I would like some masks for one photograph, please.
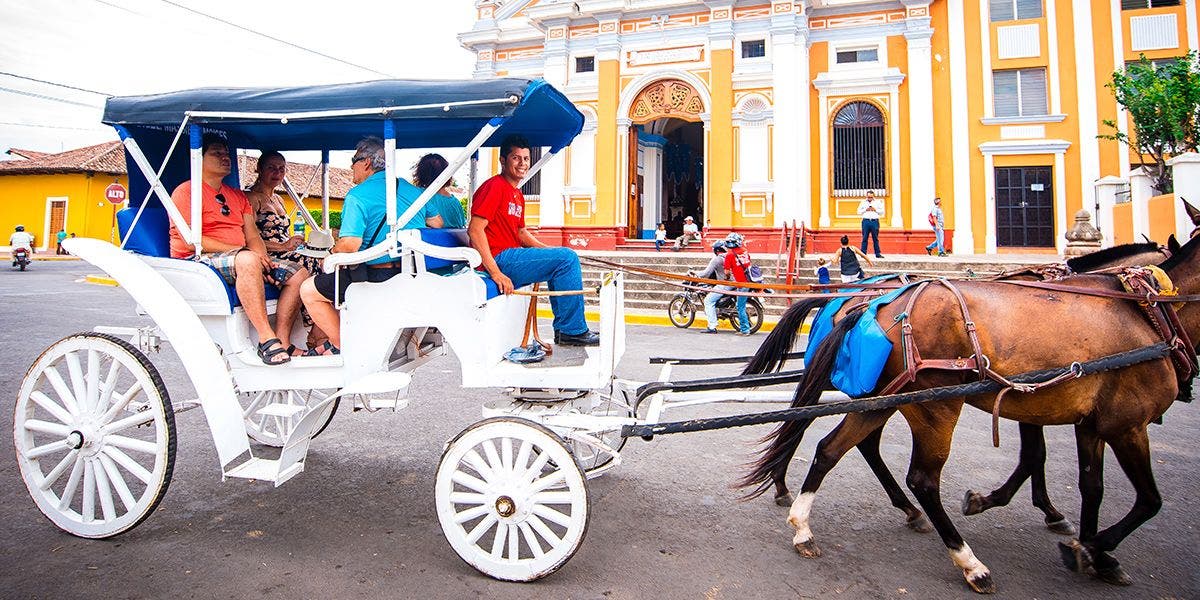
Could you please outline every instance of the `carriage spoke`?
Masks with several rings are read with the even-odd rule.
[[[151,472],[147,470],[118,448],[111,446],[107,446],[101,451],[127,471],[132,474],[146,484],[149,485],[153,479]]]
[[[112,492],[107,474],[102,464],[93,467],[98,494],[101,505],[104,521],[110,521],[116,518],[115,509],[113,502]]]
[[[545,553],[537,539],[536,535],[528,522],[521,522],[518,527],[524,536],[527,544],[536,558],[540,558]]]
[[[531,491],[535,493],[540,492],[546,489],[560,484],[564,482],[565,476],[562,471],[555,471],[532,482],[531,487]]]
[[[141,382],[137,381],[121,395],[117,397],[117,401],[110,407],[101,419],[101,422],[110,422],[118,412],[125,409],[132,400],[142,389]]]
[[[62,450],[66,450],[70,448],[68,441],[64,439],[40,446],[32,448],[25,453],[26,459],[36,459],[49,454]]]
[[[67,483],[59,499],[58,510],[62,512],[66,511],[72,502],[74,494],[77,489],[83,473],[85,461],[81,455],[77,455],[70,475]]]
[[[103,414],[108,410],[109,401],[112,397],[118,378],[121,362],[115,358],[110,358],[111,361],[108,373],[101,387],[95,410],[96,414]]]
[[[51,471],[44,476],[39,484],[39,488],[43,490],[48,490],[58,479],[67,467],[76,464],[79,453],[78,449],[72,449]]]
[[[126,449],[151,454],[157,454],[158,450],[158,445],[153,442],[140,440],[117,435],[107,435],[104,442]]]
[[[460,471],[456,471],[451,477],[452,481],[458,484],[480,493],[485,493],[488,487],[487,483],[464,472]]]
[[[75,422],[75,418],[68,410],[64,410],[63,406],[55,402],[40,391],[33,391],[30,395],[30,399],[64,424],[71,424]]]
[[[485,503],[487,498],[484,494],[479,493],[457,492],[450,492],[449,498],[450,502],[457,504],[471,504],[476,505]]]
[[[89,348],[87,355],[87,365],[85,394],[87,410],[89,412],[95,411],[98,405],[99,393],[100,357],[98,352],[94,349]]]
[[[532,509],[533,513],[545,519],[555,523],[565,528],[569,528],[571,524],[570,516],[544,505],[539,504],[535,504]]]
[[[84,459],[83,493],[82,506],[82,518],[85,523],[95,520],[95,499],[96,485],[95,480],[94,467],[91,461]]]
[[[531,454],[532,444],[526,440],[522,440],[518,450],[514,465],[514,473],[519,472],[523,474],[528,467],[530,452]]]
[[[485,504],[481,504],[465,510],[456,514],[454,520],[455,523],[460,524],[467,522],[480,517],[488,513],[493,508],[489,505]]]
[[[71,429],[69,426],[63,424],[31,419],[24,422],[24,427],[26,430],[49,434],[64,437],[70,433]]]
[[[103,428],[104,434],[111,434],[154,421],[154,415],[152,411],[139,412],[118,421],[109,424]]]
[[[501,464],[505,472],[512,472],[514,468],[513,463],[513,453],[512,438],[506,438],[501,439]]]
[[[65,382],[54,366],[48,366],[44,372],[46,378],[59,396],[64,406],[73,417],[78,417],[80,413],[76,401],[74,394],[68,389]]]
[[[535,514],[529,514],[526,521],[536,533],[540,535],[542,539],[548,542],[551,548],[555,547],[561,542],[561,538],[552,531],[545,523],[542,519]]]
[[[568,491],[544,491],[534,494],[530,500],[543,504],[572,504],[574,499],[572,493]]]
[[[483,441],[482,445],[488,466],[495,470],[502,467],[502,462],[500,459],[492,439]]]
[[[243,417],[247,418],[259,408],[263,401],[263,399],[270,393],[267,391],[260,391],[246,407],[243,411]]]
[[[503,558],[502,554],[505,542],[508,536],[508,529],[507,525],[503,523],[498,523],[490,552],[493,558],[498,559]]]
[[[466,536],[466,541],[471,544],[475,544],[491,527],[497,523],[498,517],[493,513],[489,511],[484,517]]]
[[[516,526],[512,524],[507,525],[508,550],[509,560],[517,560],[520,558],[519,547],[520,537]]]
[[[98,457],[109,482],[123,503],[127,512],[132,510],[136,507],[136,502],[127,484],[118,469],[115,463],[107,455],[101,454]]]
[[[520,479],[523,481],[530,481],[537,478],[540,475],[543,468],[548,462],[550,458],[547,452],[541,452],[535,459],[532,465],[531,464]]]
[[[488,467],[483,458],[473,449],[464,454],[463,462],[475,471],[486,480],[491,479],[494,475],[492,469]]]
[[[85,381],[78,355],[74,352],[68,352],[64,356],[67,365],[78,410],[80,414],[88,413],[89,408]]]

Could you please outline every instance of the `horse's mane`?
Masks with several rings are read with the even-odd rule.
[[[1200,246],[1200,235],[1192,238],[1168,259],[1158,266],[1165,271],[1169,272],[1174,268],[1190,260],[1192,256]]]
[[[1132,243],[1115,246],[1070,259],[1066,261],[1068,267],[1075,273],[1083,273],[1101,268],[1121,259],[1139,254],[1157,251],[1159,247],[1157,243],[1148,242],[1144,243]]]

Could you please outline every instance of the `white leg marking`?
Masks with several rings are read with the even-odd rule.
[[[973,553],[968,544],[964,542],[963,546],[958,550],[949,550],[949,554],[952,560],[963,572],[965,577],[970,581],[976,580],[989,574],[987,567],[980,561],[976,557]]]
[[[807,492],[799,495],[793,503],[790,509],[787,521],[792,527],[796,529],[796,533],[793,539],[793,544],[801,544],[810,541],[813,536],[808,524],[811,509],[815,496],[815,492]]]

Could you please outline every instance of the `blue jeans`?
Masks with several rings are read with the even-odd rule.
[[[880,227],[878,219],[870,219],[864,218],[861,225],[862,233],[861,247],[860,248],[862,252],[866,253],[867,249],[868,237],[872,239],[874,247],[874,252],[876,256],[881,255],[879,240],[879,233]]]
[[[513,281],[514,286],[518,288],[535,283],[545,281],[551,291],[582,290],[582,276],[578,255],[569,248],[555,247],[551,248],[512,248],[503,251],[494,258],[501,271]],[[578,335],[588,331],[584,310],[584,299],[582,295],[550,296],[550,305],[554,315],[553,329],[568,335]]]
[[[936,248],[939,254],[944,253],[944,228],[940,227],[935,227],[935,241],[927,246],[926,247],[927,250],[932,250]]]
[[[656,251],[661,251],[661,247],[665,244],[665,240],[655,239],[655,245]]]
[[[724,285],[717,286],[704,297],[704,310],[708,325],[708,329],[713,330],[717,328],[718,321],[716,304],[723,295],[718,291],[727,291],[736,289],[731,286]],[[748,333],[750,325],[746,308],[748,296],[736,296],[736,305],[742,333]]]

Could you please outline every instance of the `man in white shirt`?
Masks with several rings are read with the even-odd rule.
[[[860,248],[865,253],[867,249],[868,235],[873,240],[875,257],[882,258],[879,242],[879,235],[880,221],[884,215],[884,209],[883,202],[875,199],[873,191],[867,190],[865,199],[861,201],[857,209],[857,214],[862,217],[862,238]]]
[[[18,248],[25,248],[32,255],[33,249],[34,237],[25,231],[24,226],[17,225],[14,233],[10,237],[10,249],[14,250]]]
[[[673,250],[678,251],[686,247],[690,241],[696,241],[700,240],[699,228],[695,223],[693,217],[687,216],[683,226],[683,235],[676,239]]]

